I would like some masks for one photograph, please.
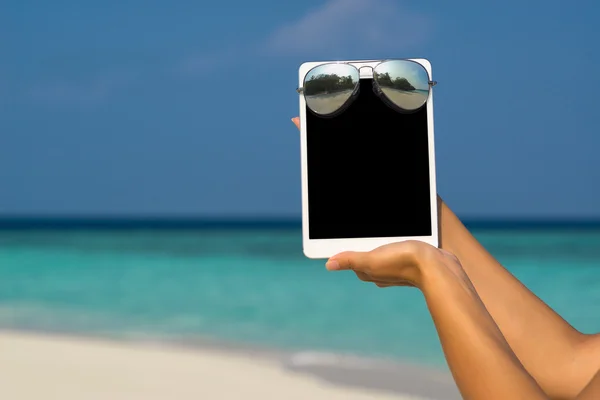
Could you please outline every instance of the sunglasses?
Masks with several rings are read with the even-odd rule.
[[[362,66],[358,68],[347,62],[335,62],[319,65],[309,70],[304,78],[302,87],[297,89],[298,93],[304,95],[307,107],[315,114],[322,117],[333,117],[348,107],[357,96],[359,91],[360,68],[370,68],[373,72],[373,91],[378,96],[390,107],[402,113],[410,113],[418,110],[425,105],[430,95],[431,88],[438,83],[430,79],[428,71],[420,63],[410,60],[401,59],[397,60],[385,60],[374,66]]]

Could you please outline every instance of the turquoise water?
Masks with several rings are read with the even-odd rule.
[[[162,339],[214,339],[293,349],[333,350],[373,356],[396,357],[426,364],[443,365],[443,356],[421,295],[417,290],[408,288],[381,289],[357,280],[351,273],[330,273],[325,271],[323,262],[308,260],[301,253],[301,235],[298,229],[244,230],[224,229],[182,230],[105,230],[96,231],[58,230],[0,231],[0,328],[48,330],[72,333]],[[600,229],[581,231],[475,231],[477,237],[514,273],[539,296],[577,328],[585,332],[600,331]]]

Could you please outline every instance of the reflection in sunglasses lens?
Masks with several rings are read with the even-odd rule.
[[[309,71],[304,81],[304,94],[307,106],[315,113],[322,116],[326,116],[332,114],[341,109],[350,99],[358,86],[359,78],[359,70],[348,64],[327,64],[318,66]]]
[[[374,70],[374,80],[385,97],[396,106],[405,111],[413,111],[418,109],[424,105],[428,99],[430,87],[428,74],[424,67],[415,62],[406,60],[391,60],[379,64]]]

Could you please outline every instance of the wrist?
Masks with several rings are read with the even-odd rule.
[[[469,291],[474,290],[470,281],[457,257],[450,253],[444,250],[432,249],[433,250],[420,264],[420,274],[421,282],[420,289],[426,297],[432,293],[439,293],[447,290],[451,287],[461,287]]]
[[[438,227],[438,232],[439,248],[450,252],[460,259],[461,259],[460,249],[464,247],[465,239],[465,234],[468,234],[463,224],[438,194],[437,199]]]

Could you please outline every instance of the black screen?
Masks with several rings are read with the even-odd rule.
[[[332,118],[322,118],[306,110],[309,229],[309,239],[325,239],[424,236],[431,236],[431,218],[427,108],[423,107],[415,113],[403,114],[389,107],[372,91],[372,79],[361,79],[359,95],[347,109]]]

